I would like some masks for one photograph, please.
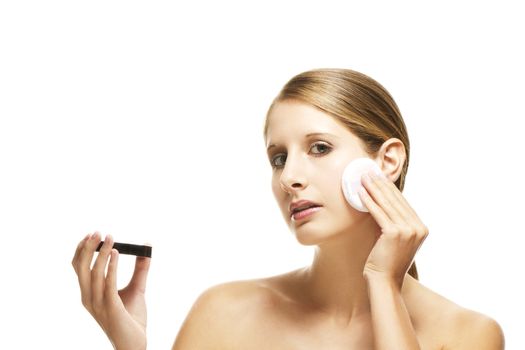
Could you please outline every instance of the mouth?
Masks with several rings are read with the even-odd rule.
[[[292,216],[304,210],[307,210],[314,207],[318,207],[322,206],[314,202],[310,201],[306,199],[303,199],[290,203],[289,212],[290,210],[290,216]]]
[[[323,206],[316,205],[312,205],[305,208],[300,208],[296,209],[292,212],[291,217],[292,221],[298,221],[309,217],[320,210]]]

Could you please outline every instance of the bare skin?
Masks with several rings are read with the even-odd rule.
[[[351,319],[341,319],[307,300],[305,290],[307,283],[307,269],[300,269],[289,273],[264,279],[232,282],[212,287],[201,295],[191,311],[176,340],[173,349],[335,349],[374,349],[370,313],[356,315]],[[463,334],[472,332],[473,327],[492,329],[494,321],[482,314],[463,308],[429,289],[407,274],[403,286],[403,297],[413,323],[421,349],[433,350],[450,349],[469,349],[461,344]]]
[[[371,213],[356,212],[345,200],[340,185],[340,177],[346,164],[357,157],[368,157],[359,139],[337,120],[315,108],[295,101],[285,101],[275,105],[270,114],[267,138],[269,160],[273,167],[272,190],[285,220],[300,243],[316,246],[316,254],[310,266],[281,275],[262,279],[227,283],[210,288],[199,297],[187,317],[173,345],[175,350],[224,349],[404,349],[470,349],[489,350],[504,349],[503,334],[498,324],[487,316],[461,307],[427,288],[406,273],[416,253],[429,231],[393,183],[400,175],[405,158],[404,146],[397,138],[387,140],[374,158],[385,176],[378,179],[361,179],[367,191],[360,196]],[[144,293],[149,262],[137,260],[137,271],[125,293],[118,294],[115,285],[117,253],[111,250],[112,238],[108,237],[91,272],[88,268],[100,236],[87,236],[79,245],[72,263],[78,275],[84,304],[97,320],[117,350],[146,349]],[[295,219],[290,212],[290,203],[305,199],[319,204],[322,208],[305,219]],[[107,278],[103,273],[103,268],[109,260]]]

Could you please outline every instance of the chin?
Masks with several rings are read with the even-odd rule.
[[[290,222],[289,224],[290,230],[294,233],[296,238],[299,243],[306,246],[319,245],[335,238],[339,236],[347,234],[352,231],[355,226],[360,224],[360,223],[365,217],[365,215],[358,215],[364,213],[360,213],[357,215],[351,215],[347,218],[337,221],[331,221],[331,224],[321,221],[317,222],[313,221],[296,224]]]
[[[320,245],[323,241],[324,240],[315,235],[308,235],[296,234],[296,238],[298,242],[302,245],[307,246]]]
[[[299,243],[306,246],[319,245],[336,235],[327,225],[320,225],[316,223],[312,222],[308,222],[297,225],[299,226],[294,227],[292,223],[290,227],[296,238]]]

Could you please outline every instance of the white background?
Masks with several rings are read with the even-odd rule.
[[[525,289],[521,283],[523,274],[523,140],[524,94],[523,11],[511,2],[436,2],[432,5],[414,1],[374,2],[360,5],[349,2],[259,2],[204,1],[178,5],[168,1],[4,1],[0,6],[0,231],[2,237],[0,303],[1,348],[108,349],[112,347],[89,314],[82,308],[76,277],[70,264],[77,242],[88,232],[112,233],[117,241],[154,244],[147,297],[149,316],[148,334],[150,349],[168,349],[194,300],[205,288],[221,282],[277,274],[306,265],[312,257],[312,248],[299,245],[288,230],[270,190],[271,169],[265,154],[262,130],[266,109],[285,82],[294,75],[308,69],[324,67],[351,68],[372,76],[391,92],[403,113],[411,141],[411,158],[404,194],[431,231],[416,257],[422,283],[460,305],[491,316],[504,328],[508,349],[525,349],[522,333]],[[134,258],[121,256],[119,278],[121,287],[129,279]]]

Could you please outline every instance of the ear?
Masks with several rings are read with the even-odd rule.
[[[402,141],[396,138],[391,138],[385,141],[379,150],[375,159],[378,164],[387,178],[393,182],[397,181],[400,176],[403,169],[403,166],[406,160],[406,151],[404,145]]]

